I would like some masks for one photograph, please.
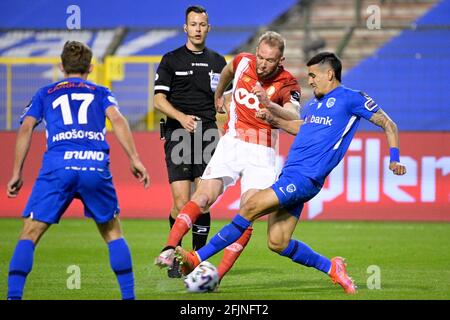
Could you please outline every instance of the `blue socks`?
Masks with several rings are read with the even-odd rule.
[[[231,223],[225,226],[215,235],[211,239],[207,244],[197,251],[198,256],[200,257],[201,261],[203,261],[207,259],[239,239],[246,229],[250,226],[251,222],[247,220],[238,214],[234,218]]]
[[[280,255],[288,257],[293,260],[293,261],[308,267],[313,267],[325,273],[329,272],[331,268],[331,261],[325,257],[315,252],[308,246],[300,241],[291,239],[287,248],[284,249],[280,254]]]
[[[8,280],[8,287],[7,300],[18,300],[22,299],[26,278],[29,273],[32,269],[35,245],[31,240],[19,240],[16,246],[14,253],[10,262]],[[132,269],[132,263],[130,251],[127,244],[123,238],[115,240],[108,243],[111,268],[112,268],[116,275],[119,283],[122,295],[122,299],[134,299],[134,277]]]
[[[132,261],[130,251],[128,246],[126,242],[123,238],[119,238],[108,243],[109,252],[110,260],[110,264],[112,269],[116,275],[120,288],[123,300],[135,300],[134,287],[134,276],[132,268]]]
[[[33,264],[34,252],[35,244],[30,240],[19,240],[17,244],[9,266],[8,287],[7,300],[21,300],[23,295],[23,291],[25,284],[26,278],[29,273],[32,269]]]

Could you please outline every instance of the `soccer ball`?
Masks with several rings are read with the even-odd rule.
[[[184,281],[184,284],[188,292],[197,293],[211,292],[215,290],[219,283],[219,277],[217,269],[213,264],[207,261],[203,261],[189,274],[187,276]]]

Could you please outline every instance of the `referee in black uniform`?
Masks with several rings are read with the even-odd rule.
[[[214,93],[220,74],[226,63],[225,58],[219,54],[209,49],[205,45],[207,35],[210,29],[207,12],[203,7],[196,5],[187,8],[184,30],[187,35],[187,41],[185,45],[164,55],[156,73],[154,106],[168,117],[162,134],[165,140],[165,156],[173,202],[169,218],[171,229],[180,210],[190,199],[193,186],[197,184],[210,158],[211,152],[217,144],[219,136],[216,123],[216,111],[214,103]],[[194,224],[192,230],[193,249],[198,249],[205,245],[210,227],[210,213],[203,214]],[[169,277],[180,277],[179,267],[175,258],[173,267],[168,270]]]

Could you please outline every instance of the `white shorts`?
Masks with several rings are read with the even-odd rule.
[[[226,133],[219,141],[214,153],[205,170],[201,178],[204,180],[222,178],[224,185],[224,190],[228,187],[234,185],[241,177],[241,195],[250,189],[265,189],[271,186],[276,180],[279,173],[276,164],[276,154],[274,149],[263,145],[245,142]]]

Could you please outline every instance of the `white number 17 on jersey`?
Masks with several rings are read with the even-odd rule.
[[[94,99],[94,95],[89,93],[71,93],[71,100],[78,100],[82,101],[78,113],[78,124],[87,124],[87,110],[89,106]],[[61,106],[61,109],[63,120],[64,125],[69,125],[73,124],[72,114],[70,108],[69,98],[67,94],[66,94],[59,97],[53,101],[52,105],[54,110],[59,106]]]

